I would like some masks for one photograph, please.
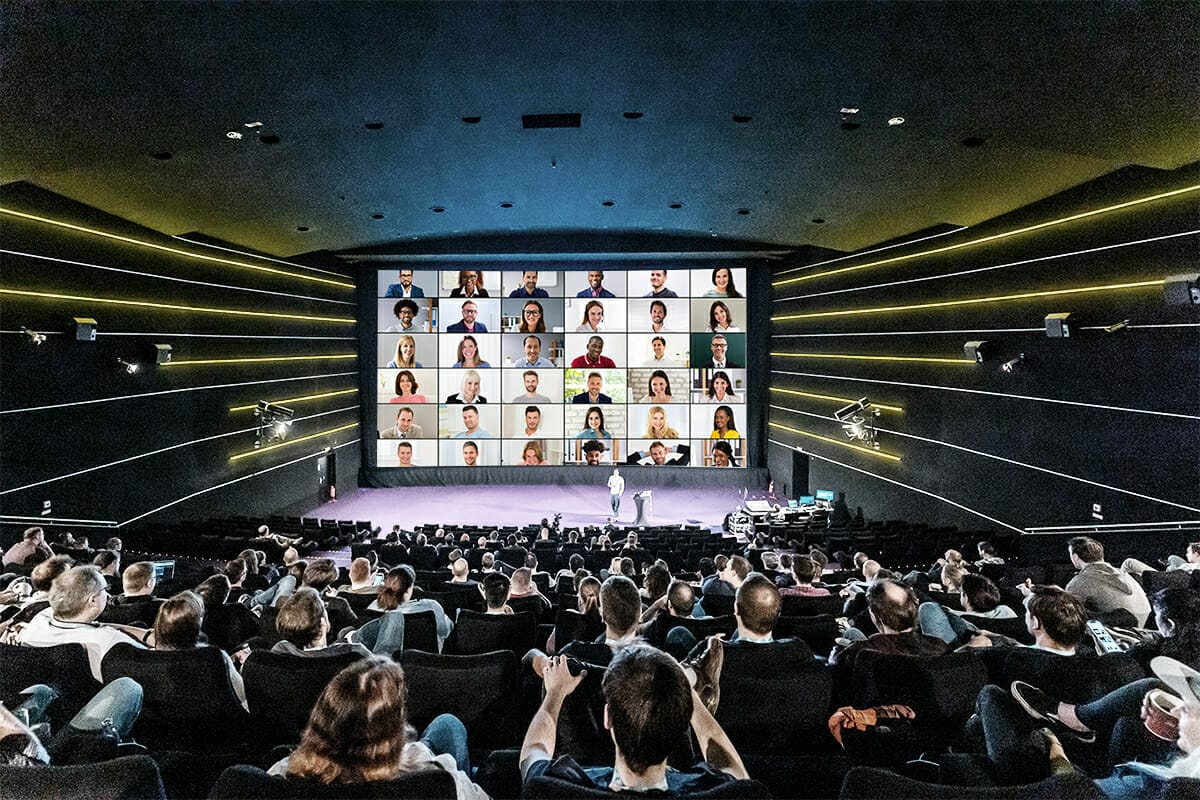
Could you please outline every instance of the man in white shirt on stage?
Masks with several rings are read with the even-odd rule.
[[[608,480],[607,484],[610,491],[610,503],[612,511],[612,520],[615,522],[619,514],[619,510],[621,499],[625,486],[625,482],[619,473],[619,469],[614,468],[613,472]]]

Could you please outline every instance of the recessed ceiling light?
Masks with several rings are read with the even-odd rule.
[[[151,157],[156,160],[162,161],[169,160],[173,157],[173,153],[163,151],[161,152],[156,152],[151,154]]]
[[[669,208],[674,210],[678,210],[683,208],[683,204],[678,202],[673,202],[669,204]]]
[[[514,207],[514,203],[506,201],[499,203],[499,207],[503,209],[510,209]]]
[[[374,131],[383,129],[385,125],[382,121],[369,121],[365,123],[366,129]]]
[[[890,126],[896,126],[903,125],[906,121],[904,117],[900,116],[896,116],[891,118],[886,122]]]
[[[628,120],[634,120],[642,118],[644,116],[643,112],[628,111],[623,113],[623,117]]]
[[[480,116],[461,116],[461,121],[466,124],[477,124],[482,121]]]
[[[611,207],[615,206],[615,202],[611,200],[602,201],[601,205],[607,208],[611,208]]]
[[[278,144],[281,140],[279,136],[275,134],[261,134],[259,137],[259,141],[264,144],[269,145]]]
[[[966,147],[980,147],[987,141],[982,137],[967,137],[962,140],[961,144]]]
[[[444,213],[446,210],[446,208],[441,206],[433,206],[430,210],[434,213]]]
[[[385,218],[385,215],[377,212],[371,214],[371,219],[376,220],[381,220]]]
[[[296,227],[296,231],[304,233],[308,232],[312,229],[309,226],[301,225]]]
[[[743,124],[748,123],[752,121],[752,116],[746,115],[738,115],[734,114],[732,118],[735,123]]]
[[[742,216],[748,215],[752,212],[747,208],[738,208],[735,212],[739,215],[744,215]]]

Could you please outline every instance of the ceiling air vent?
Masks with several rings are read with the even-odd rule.
[[[554,113],[552,114],[530,114],[522,115],[523,129],[570,128],[581,128],[581,113]]]

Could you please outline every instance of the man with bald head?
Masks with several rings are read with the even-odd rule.
[[[830,657],[830,663],[850,669],[858,653],[867,650],[924,657],[935,657],[949,652],[949,646],[939,639],[920,633],[917,629],[918,598],[910,587],[895,580],[887,579],[877,579],[870,584],[866,591],[869,615],[879,632],[863,640],[853,642],[843,648],[835,648]]]

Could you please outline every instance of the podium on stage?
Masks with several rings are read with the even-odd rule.
[[[636,518],[633,524],[636,526],[646,526],[650,525],[649,519],[652,509],[651,499],[653,493],[649,490],[644,490],[635,493],[634,498],[637,510]]]

